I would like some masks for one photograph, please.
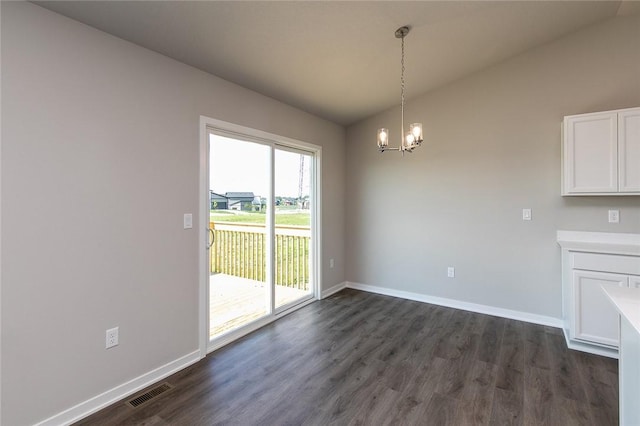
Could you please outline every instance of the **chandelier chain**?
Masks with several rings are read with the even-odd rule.
[[[405,82],[404,75],[405,71],[404,46],[404,35],[401,40],[401,98],[402,104],[404,104],[405,96]]]
[[[404,76],[405,70],[405,61],[404,56],[405,58],[404,47],[404,40],[405,36],[403,35],[401,38],[401,137],[400,142],[401,140],[401,145],[404,145],[404,115],[405,93],[405,80]]]

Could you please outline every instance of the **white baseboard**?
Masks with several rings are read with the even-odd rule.
[[[578,342],[569,340],[567,344],[568,348],[571,349],[596,355],[607,357],[615,359],[619,359],[619,355],[617,349],[611,349],[602,347],[598,347],[595,345],[585,343],[585,344]]]
[[[137,392],[154,383],[163,379],[176,372],[185,368],[201,359],[199,349],[166,364],[105,392],[40,422],[35,426],[69,425],[98,411],[124,398]]]
[[[345,281],[327,289],[322,291],[321,295],[321,299],[324,299],[346,288],[348,283]]]
[[[619,352],[616,348],[602,347],[595,344],[584,343],[570,338],[569,330],[563,327],[563,332],[567,346],[567,347],[571,349],[607,357],[617,359],[619,359]]]
[[[474,312],[527,322],[541,325],[562,328],[563,324],[562,319],[507,309],[461,301],[457,300],[398,290],[352,282],[346,282],[346,287],[359,290],[411,300],[443,306]]]

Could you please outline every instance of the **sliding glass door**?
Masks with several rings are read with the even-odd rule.
[[[315,177],[316,157],[314,152],[245,135],[232,134],[221,130],[208,129],[208,162],[209,186],[208,190],[209,240],[207,272],[209,276],[209,339],[213,341],[241,335],[263,322],[312,298],[315,284],[314,229]]]
[[[274,264],[275,280],[275,295],[276,309],[281,308],[312,295],[310,280],[312,270],[311,233],[312,190],[311,170],[313,166],[313,157],[308,152],[292,149],[276,148],[275,153],[275,223],[274,247],[276,255]]]
[[[214,338],[245,325],[270,313],[267,261],[267,245],[268,239],[266,222],[272,204],[269,199],[270,146],[211,134],[210,139],[210,244],[209,255],[210,289],[210,338]]]

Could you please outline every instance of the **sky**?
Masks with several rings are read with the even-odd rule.
[[[269,146],[256,143],[242,141],[216,135],[210,134],[210,190],[220,194],[227,192],[252,192],[257,196],[266,197],[268,193],[269,175],[268,177]],[[275,196],[298,197],[300,154],[276,149],[275,154]],[[303,196],[309,194],[311,156],[304,155]]]

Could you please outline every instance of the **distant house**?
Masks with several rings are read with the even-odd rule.
[[[213,210],[226,210],[224,209],[243,211],[260,211],[262,206],[262,200],[260,196],[255,196],[253,192],[228,192],[223,195],[210,190],[210,209]]]
[[[226,196],[210,191],[210,201],[211,205],[210,208],[211,210],[222,209],[228,209],[228,200]]]
[[[228,201],[228,209],[232,210],[251,211],[253,210],[253,203],[255,196],[253,192],[228,192],[224,194]]]

